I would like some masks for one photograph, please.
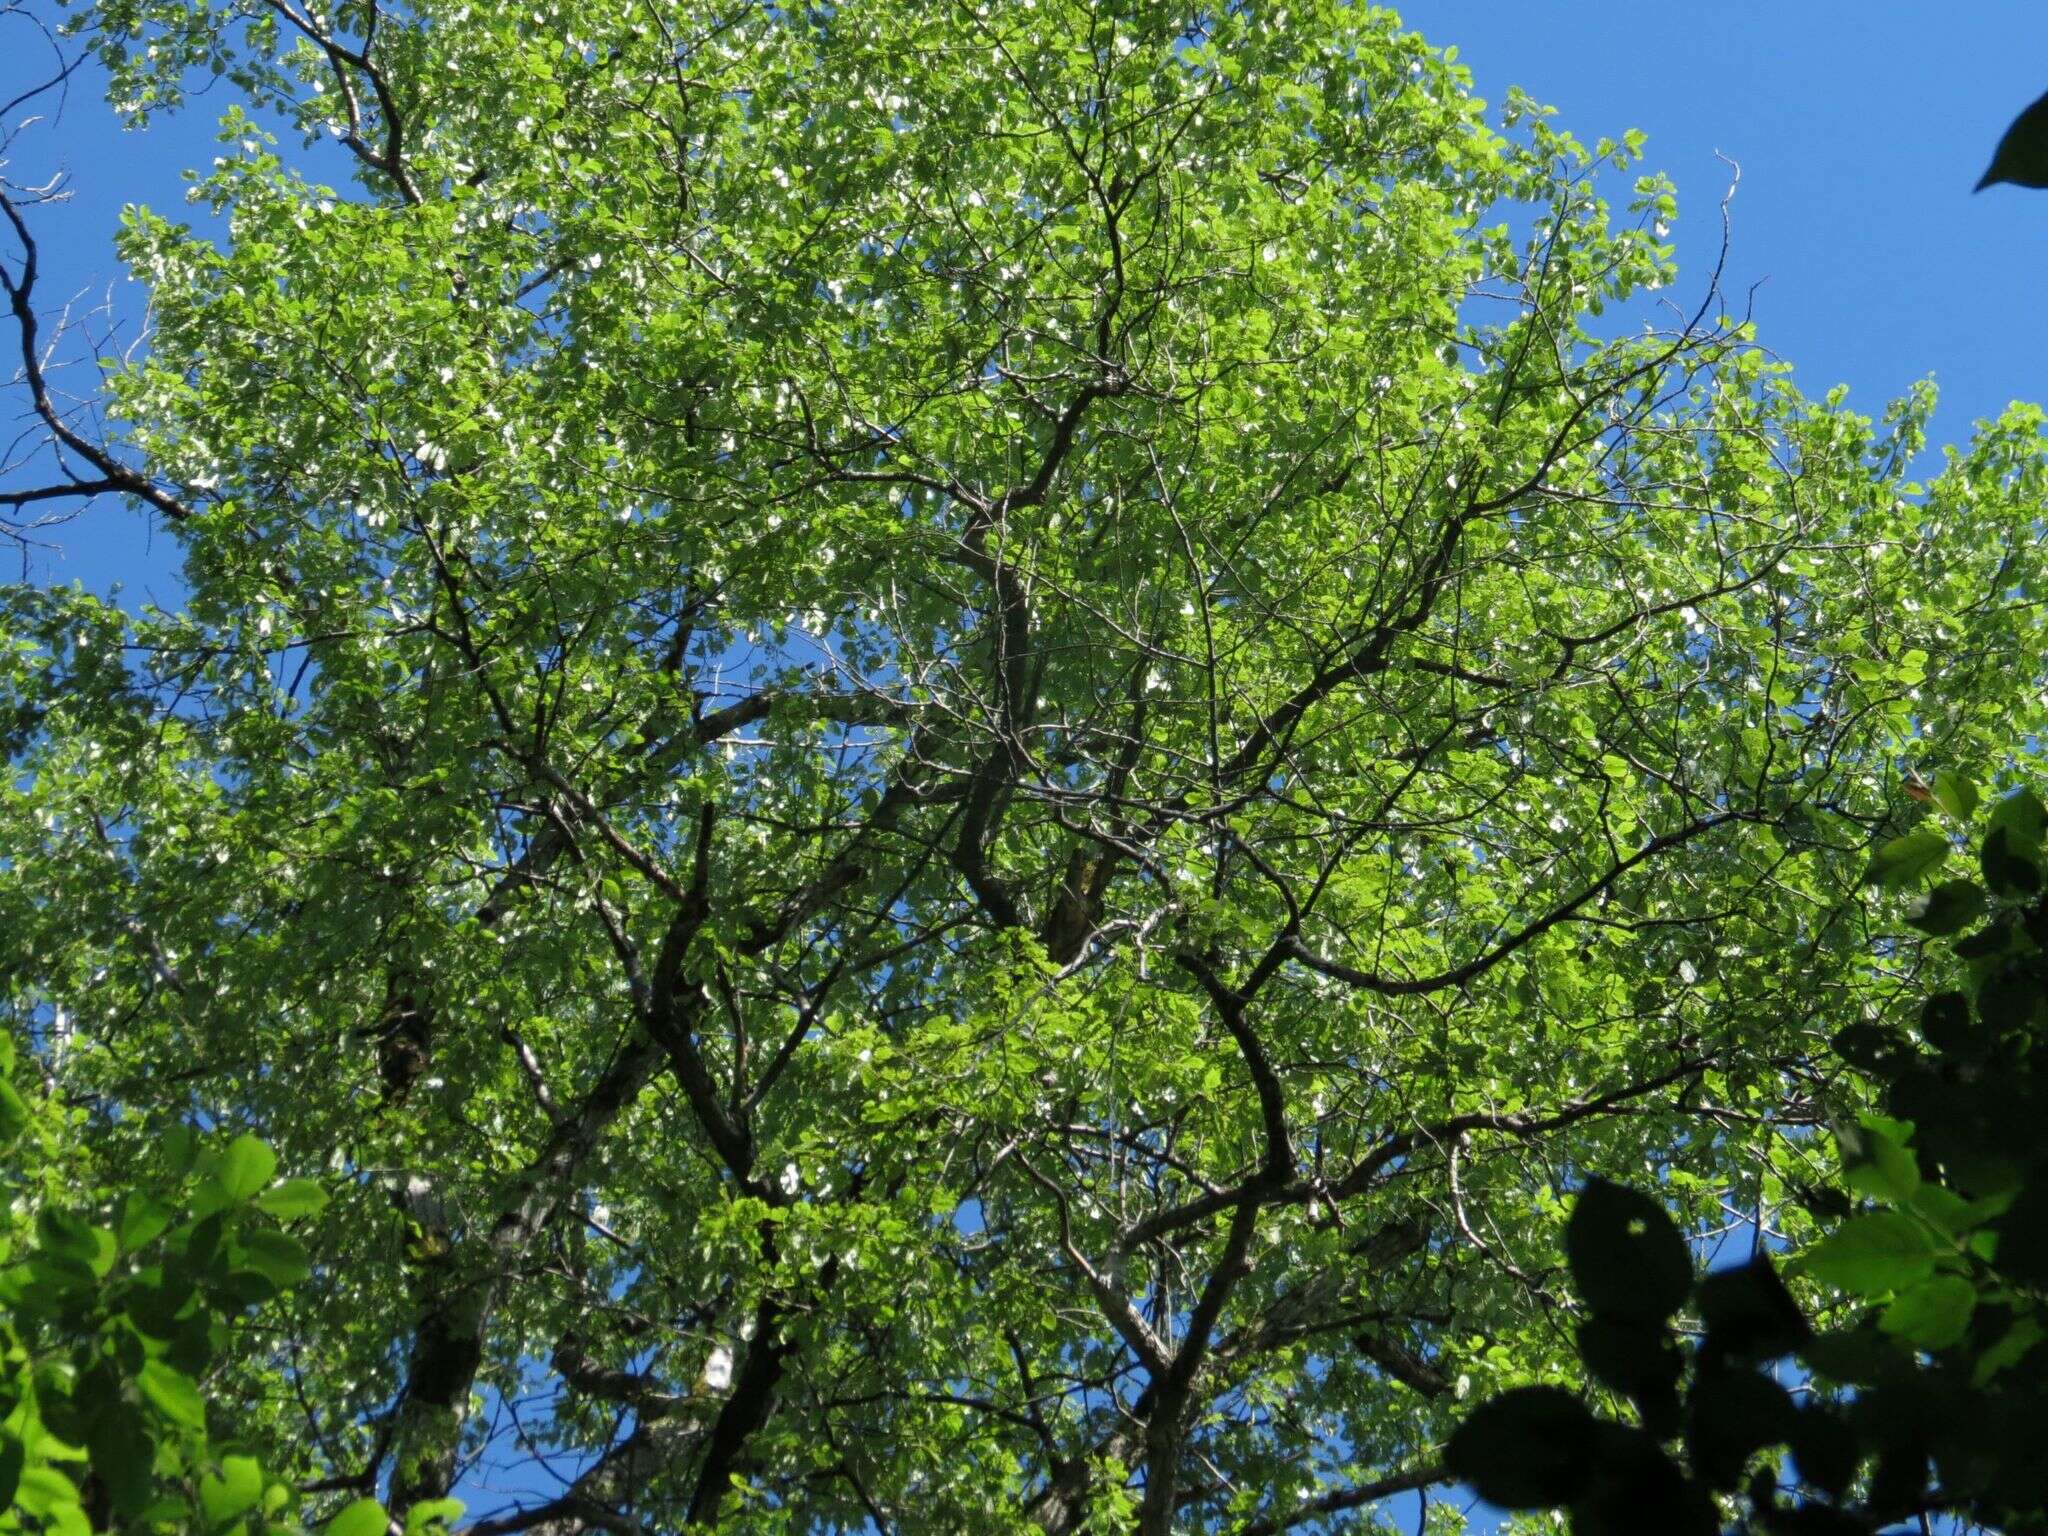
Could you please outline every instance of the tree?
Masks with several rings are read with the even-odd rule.
[[[230,229],[222,243],[138,210],[121,249],[153,300],[147,354],[105,371],[98,433],[46,387],[30,199],[10,195],[22,387],[64,469],[9,488],[12,507],[118,492],[151,507],[182,551],[183,603],[131,612],[79,591],[11,588],[0,922],[17,1031],[49,1060],[108,1188],[149,1180],[172,1122],[246,1127],[336,1194],[303,1235],[317,1270],[206,1384],[215,1408],[306,1488],[309,1522],[347,1498],[437,1499],[477,1456],[553,1466],[560,1491],[478,1512],[468,1530],[1300,1531],[1445,1476],[1436,1451],[1465,1394],[1569,1369],[1557,1254],[1566,1193],[1588,1175],[1657,1179],[1695,1226],[1733,1200],[1796,1239],[1828,1153],[1808,1129],[1846,1092],[1826,1041],[1909,982],[1857,879],[1918,808],[1900,763],[1994,774],[2040,721],[2040,414],[2018,406],[1918,485],[1927,391],[1872,422],[1799,395],[1719,297],[1668,308],[1670,188],[1626,175],[1636,141],[1582,146],[1519,95],[1493,130],[1457,66],[1379,12],[1315,0],[1274,13],[1081,6],[635,7],[98,0],[74,19],[132,119],[180,108],[194,78],[225,81],[224,155],[191,189]],[[319,182],[338,143],[354,181]]]

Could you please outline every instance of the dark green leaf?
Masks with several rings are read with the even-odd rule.
[[[1945,936],[1956,932],[1983,915],[1988,906],[1982,890],[1971,880],[1959,879],[1943,882],[1925,894],[1908,902],[1905,910],[1906,920],[1917,929],[1934,936]]]
[[[1993,828],[1987,835],[1980,850],[1980,864],[1986,884],[1994,895],[2009,898],[2021,898],[2033,895],[2040,889],[2041,875],[2032,855],[2020,851],[2009,828]]]
[[[1922,1007],[1919,1020],[1922,1037],[1937,1051],[1952,1053],[1970,1049],[1977,1043],[1967,997],[1959,992],[1949,991],[1931,997]]]
[[[245,1233],[240,1240],[243,1264],[264,1276],[280,1289],[287,1289],[304,1280],[312,1271],[304,1245],[284,1232],[259,1229]]]
[[[2048,816],[2041,801],[2031,788],[2023,787],[2000,801],[1993,809],[1988,819],[1987,832],[2003,830],[2009,835],[2009,846],[2016,854],[2031,855],[2042,849],[2044,825],[2048,825]]]

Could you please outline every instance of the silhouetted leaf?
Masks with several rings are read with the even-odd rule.
[[[2037,1177],[2018,1193],[1997,1224],[1998,1238],[1994,1263],[2001,1276],[2024,1285],[2048,1286],[2048,1184]]]
[[[2035,1016],[2043,1001],[2042,983],[2031,966],[2009,965],[1983,983],[1978,992],[1977,1010],[1985,1025],[1995,1034],[2003,1034],[2024,1028]]]
[[[1890,1057],[1903,1048],[1903,1042],[1893,1031],[1874,1024],[1860,1022],[1846,1026],[1835,1034],[1831,1041],[1832,1048],[1843,1060],[1865,1072],[1875,1074],[1884,1070]]]
[[[1515,1388],[1478,1407],[1450,1438],[1445,1452],[1447,1468],[1488,1502],[1507,1509],[1553,1508],[1573,1501],[1584,1491],[1590,1477],[1596,1421],[1580,1399],[1557,1387]]]
[[[1595,1177],[1580,1191],[1565,1233],[1565,1247],[1574,1282],[1594,1314],[1621,1320],[1660,1323],[1679,1310],[1692,1286],[1693,1268],[1684,1240],[1660,1204],[1640,1192]]]
[[[2025,897],[2039,891],[2041,882],[2040,871],[2029,854],[2021,851],[2015,834],[2008,828],[2000,827],[1989,831],[1980,850],[1980,864],[1986,884],[1994,895],[2006,897]]]
[[[1752,1369],[1713,1368],[1700,1371],[1687,1398],[1686,1447],[1695,1473],[1712,1487],[1725,1492],[1738,1486],[1752,1454],[1764,1447],[1789,1441],[1796,1423],[1797,1413],[1783,1386]]]
[[[1746,1265],[1714,1272],[1702,1279],[1695,1298],[1706,1328],[1706,1349],[1726,1359],[1771,1359],[1790,1353],[1806,1341],[1810,1333],[1804,1316],[1766,1257],[1759,1255]]]
[[[1634,1399],[1646,1425],[1654,1431],[1675,1432],[1676,1387],[1684,1368],[1684,1359],[1665,1325],[1592,1316],[1579,1323],[1576,1342],[1586,1368],[1596,1381]]]
[[[1719,1521],[1706,1489],[1691,1481],[1648,1434],[1626,1426],[1601,1424],[1597,1435],[1593,1472],[1585,1493],[1570,1506],[1570,1527],[1574,1536],[1637,1536],[1647,1528],[1664,1536],[1716,1536]]]
[[[1973,934],[1957,942],[1953,947],[1953,953],[1959,958],[1970,960],[1988,958],[2004,953],[2013,947],[2017,934],[2014,924],[2007,918],[1998,918]]]
[[[1959,1052],[1970,1048],[1974,1044],[1975,1034],[1972,1024],[1968,1000],[1961,992],[1949,991],[1930,998],[1922,1007],[1919,1022],[1922,1036],[1935,1050],[1946,1052]]]
[[[1862,1456],[1854,1433],[1841,1416],[1825,1405],[1811,1403],[1799,1410],[1790,1429],[1789,1443],[1801,1479],[1832,1497],[1841,1497],[1852,1481]]]

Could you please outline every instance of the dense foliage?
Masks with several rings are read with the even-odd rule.
[[[471,1530],[1312,1531],[1447,1476],[1436,1451],[1469,1396],[1572,1369],[1558,1245],[1571,1189],[1652,1178],[1690,1231],[1741,1218],[1799,1244],[1835,1155],[1818,1128],[1864,1093],[1827,1044],[1847,1025],[1891,1018],[1918,962],[1859,877],[1922,814],[1907,764],[2008,784],[2042,714],[2041,416],[2017,406],[1917,483],[1927,394],[1873,422],[1798,394],[1711,285],[1670,307],[1672,190],[1632,172],[1634,141],[1580,144],[1519,95],[1491,123],[1455,63],[1366,6],[838,5],[90,0],[72,18],[128,117],[224,108],[221,156],[190,187],[219,238],[137,209],[121,251],[150,294],[151,335],[76,415],[51,388],[32,194],[7,194],[20,394],[51,442],[0,493],[17,513],[117,493],[151,510],[180,552],[181,595],[163,609],[62,588],[9,587],[0,664],[0,964],[16,1046],[47,1075],[89,1190],[170,1188],[180,1122],[256,1137],[333,1199],[293,1225],[312,1276],[233,1331],[203,1377],[212,1427],[301,1493],[308,1524],[371,1496],[402,1512],[460,1489]]]

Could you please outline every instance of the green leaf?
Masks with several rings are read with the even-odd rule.
[[[324,1536],[385,1536],[389,1523],[389,1518],[381,1504],[373,1498],[362,1498],[345,1507],[324,1527]]]
[[[78,1216],[54,1206],[44,1206],[36,1215],[38,1245],[46,1254],[92,1267],[100,1257],[100,1249],[92,1227]]]
[[[1993,809],[1988,819],[1987,836],[1992,832],[2002,830],[2008,832],[2014,852],[2030,855],[2040,850],[2043,839],[2044,825],[2048,825],[2048,810],[2030,787],[2022,787],[2000,801]]]
[[[1979,793],[1974,783],[1966,776],[1954,770],[1942,770],[1935,774],[1931,787],[1935,803],[1950,817],[1960,822],[1967,822],[1973,815],[1980,801]]]
[[[1905,910],[1906,921],[1914,927],[1932,936],[1943,936],[1957,932],[1983,915],[1989,909],[1984,893],[1972,880],[1958,879],[1941,883],[1925,894],[1908,901]]]
[[[0,1513],[12,1505],[22,1475],[25,1459],[23,1446],[18,1436],[10,1433],[0,1433]]]
[[[79,1503],[78,1488],[56,1467],[44,1464],[28,1467],[20,1476],[16,1492],[16,1500],[20,1508],[47,1521],[59,1519],[63,1511],[76,1509]]]
[[[10,1146],[29,1125],[31,1118],[28,1108],[11,1084],[0,1080],[0,1147]]]
[[[1977,1299],[1974,1285],[1960,1276],[1938,1275],[1903,1291],[1884,1311],[1878,1324],[1883,1331],[1923,1349],[1940,1350],[1958,1342],[1967,1330]]]
[[[144,1395],[168,1420],[182,1428],[198,1431],[205,1430],[205,1407],[196,1386],[186,1375],[160,1360],[150,1360],[137,1371],[136,1381]]]
[[[311,1274],[311,1266],[304,1246],[288,1234],[267,1230],[255,1230],[244,1234],[239,1240],[245,1264],[281,1289],[287,1289],[306,1279]]]
[[[404,1529],[407,1536],[429,1536],[445,1528],[446,1523],[460,1517],[465,1507],[463,1501],[451,1498],[417,1502],[407,1512]]]
[[[1799,1255],[1794,1268],[1820,1281],[1856,1295],[1876,1297],[1914,1284],[1930,1275],[1938,1254],[1931,1235],[1910,1218],[1900,1213],[1879,1211],[1854,1218]]]
[[[259,1195],[255,1203],[259,1209],[276,1218],[286,1220],[316,1215],[326,1208],[330,1198],[324,1188],[316,1181],[304,1178],[286,1179]]]
[[[1887,889],[1897,889],[1920,880],[1940,866],[1950,851],[1948,842],[1937,831],[1923,827],[1888,842],[1875,851],[1864,873],[1864,883],[1879,885]]]
[[[266,1144],[251,1135],[244,1134],[235,1138],[225,1151],[213,1180],[228,1203],[236,1203],[252,1199],[269,1183],[275,1172],[277,1164],[276,1156]]]
[[[222,1458],[220,1476],[205,1475],[200,1478],[200,1504],[210,1520],[217,1524],[225,1523],[254,1506],[262,1496],[263,1478],[259,1463],[250,1456],[230,1455]]]
[[[1917,1160],[1906,1144],[1910,1128],[1898,1127],[1875,1116],[1861,1116],[1861,1135],[1841,1137],[1845,1161],[1849,1163],[1849,1183],[1857,1190],[1902,1204],[1910,1201],[1922,1182]]]
[[[174,1214],[169,1206],[143,1191],[131,1190],[123,1198],[116,1230],[121,1251],[132,1253],[153,1241],[167,1229]]]

